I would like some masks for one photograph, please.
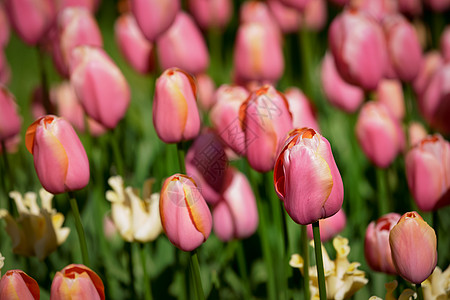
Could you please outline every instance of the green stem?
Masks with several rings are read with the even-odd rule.
[[[299,46],[301,50],[302,75],[301,73],[303,89],[307,96],[312,97],[313,89],[312,78],[313,80],[312,65],[312,51],[310,34],[311,34],[304,24],[302,24],[298,36]]]
[[[312,224],[313,229],[314,243],[315,252],[316,264],[316,265],[318,276],[318,280],[319,290],[320,300],[327,300],[327,296],[326,289],[324,272],[323,263],[322,250],[320,237],[319,222],[320,221],[317,221]]]
[[[416,291],[418,295],[418,300],[424,300],[423,292],[422,288],[421,283],[417,284],[416,285]]]
[[[123,161],[118,142],[118,128],[116,127],[113,132],[109,132],[110,142],[112,149],[117,170],[117,174],[123,177],[124,177],[124,166]]]
[[[141,258],[141,262],[143,270],[143,277],[144,285],[145,299],[148,300],[152,300],[151,282],[148,275],[147,271],[146,262],[146,252],[145,245],[141,243],[140,245],[141,249],[140,250]]]
[[[42,50],[39,45],[37,48],[38,52],[38,62],[41,78],[41,84],[43,99],[43,105],[46,112],[46,113],[51,114],[55,114],[55,109],[50,100],[48,82],[47,75],[45,70],[44,55],[43,50]]]
[[[186,174],[185,159],[185,152],[183,147],[182,142],[178,142],[180,143],[177,143],[177,152],[179,165],[180,171],[182,174]]]
[[[90,267],[90,263],[89,258],[88,251],[85,234],[82,224],[80,215],[77,202],[72,192],[69,192],[70,203],[73,214],[74,214],[75,224],[81,249],[82,257],[83,264],[88,267]]]
[[[130,280],[129,286],[131,297],[130,296],[131,300],[136,298],[135,283],[134,269],[133,260],[133,250],[132,243],[130,242],[125,242],[125,250],[128,255],[128,269]]]
[[[211,60],[210,73],[216,83],[223,83],[222,76],[223,72],[222,61],[222,35],[219,28],[213,26],[208,29],[208,42],[210,50],[211,56]]]
[[[304,299],[310,299],[309,276],[309,267],[310,263],[309,256],[309,243],[307,233],[307,226],[305,225],[301,225],[301,248],[304,261],[303,280],[304,295]]]
[[[250,299],[251,297],[251,290],[247,273],[246,264],[246,260],[244,251],[242,243],[242,241],[236,240],[237,241],[233,241],[237,244],[237,260],[240,274],[243,282],[244,288],[244,299]]]
[[[385,170],[378,167],[376,169],[377,184],[378,194],[377,198],[378,208],[378,215],[381,216],[389,212],[389,202],[390,200],[387,191],[387,181],[386,174]]]
[[[199,300],[205,299],[204,293],[201,280],[199,266],[197,251],[193,250],[192,252],[191,250],[190,261],[190,267],[191,271],[190,273],[192,282],[193,282],[195,286],[194,288],[196,292],[197,296],[197,299],[201,299]]]

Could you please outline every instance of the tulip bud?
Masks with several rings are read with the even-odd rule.
[[[229,0],[189,0],[189,10],[199,25],[203,29],[214,28],[218,28],[223,29],[229,22],[231,18],[233,10],[233,1]]]
[[[199,134],[200,126],[200,119],[196,101],[197,90],[195,80],[192,76],[181,70],[176,68],[168,69],[157,79],[153,104],[153,123],[157,134],[160,139],[166,143],[176,143],[182,141],[189,140],[195,137]]]
[[[58,3],[59,1],[59,10],[63,10],[67,7],[82,7],[88,9],[91,13],[95,13],[99,5],[100,0],[57,0]]]
[[[293,129],[286,140],[282,149],[279,154],[275,164],[274,175],[274,179],[275,189],[279,198],[283,201],[286,210],[289,215],[296,223],[304,225],[311,224],[321,219],[330,217],[338,212],[342,205],[344,192],[341,176],[334,160],[329,142],[322,136],[311,128]]]
[[[313,31],[319,31],[323,29],[326,24],[327,20],[327,6],[325,0],[311,0],[307,5],[304,10],[303,16],[305,17],[303,22],[306,28]]]
[[[400,81],[396,80],[382,79],[379,84],[376,91],[377,100],[385,105],[389,110],[393,116],[397,119],[401,121],[404,117],[405,113],[405,103],[402,86]]]
[[[409,146],[413,146],[415,145],[427,136],[427,132],[423,125],[421,123],[415,122],[414,121],[409,124],[408,130],[409,140]]]
[[[0,299],[5,300],[12,300],[16,299],[25,300],[40,300],[40,292],[38,283],[24,272],[20,270],[10,270],[5,273],[1,279],[0,284]]]
[[[258,22],[264,25],[271,26],[277,26],[276,20],[272,14],[267,3],[266,2],[250,0],[243,2],[240,8],[240,23],[242,24],[249,23]]]
[[[206,241],[210,234],[212,226],[212,218],[208,207],[193,179],[185,175],[180,174],[176,174],[166,179],[161,190],[160,201],[160,211],[162,226],[169,240],[178,248],[184,251],[192,251]]]
[[[449,9],[450,7],[450,0],[424,0],[425,3],[432,11],[437,12],[443,12]]]
[[[389,241],[392,255],[392,259],[398,274],[412,283],[419,284],[429,277],[432,273],[437,263],[437,239],[433,228],[429,226],[416,211],[405,213],[394,227],[390,230]]]
[[[103,300],[105,299],[104,286],[100,277],[93,271],[87,267],[81,264],[71,264],[59,271],[58,271],[54,277],[51,287],[50,300],[59,300],[82,299],[94,299]]]
[[[432,76],[436,70],[442,66],[444,62],[442,57],[438,51],[431,51],[426,54],[425,55],[420,69],[418,74],[413,83],[413,87],[415,92],[418,96],[419,104],[420,109],[420,100],[421,96],[425,90]]]
[[[84,148],[71,125],[66,120],[51,115],[47,115],[37,120],[28,127],[25,140],[28,151],[33,154],[35,170],[42,185],[49,192],[55,194],[82,189],[89,183],[89,162]]]
[[[214,104],[216,99],[215,99],[214,95],[215,89],[215,84],[213,80],[210,76],[205,73],[204,73],[196,75],[196,76],[198,88],[198,100],[199,108],[204,111],[209,111]]]
[[[20,117],[17,111],[17,105],[15,102],[14,96],[4,87],[0,85],[0,141],[2,142],[7,140],[17,135],[20,131],[22,122]]]
[[[295,9],[285,5],[278,0],[268,0],[267,4],[271,11],[273,16],[277,23],[283,33],[293,33],[298,31],[300,27],[301,21],[301,16],[300,12]]]
[[[450,26],[446,26],[446,27],[443,32],[440,39],[440,49],[443,57],[446,62],[450,62]]]
[[[398,0],[398,10],[403,14],[409,17],[416,17],[422,15],[422,1],[420,0]]]
[[[252,168],[260,172],[266,172],[273,169],[277,154],[280,147],[285,139],[286,135],[292,128],[292,116],[289,110],[288,103],[284,95],[279,92],[271,85],[265,85],[255,92],[252,92],[246,101],[240,107],[239,117],[245,134],[246,155],[249,163]]]
[[[304,94],[300,89],[294,87],[287,89],[284,93],[288,102],[289,108],[293,118],[293,128],[300,128],[307,127],[312,128],[317,131],[319,130],[319,126],[316,119],[315,112],[313,108],[312,104],[308,98]]]
[[[377,19],[375,20],[381,21],[385,18],[383,17],[393,14],[397,13],[397,0],[350,0],[350,7],[363,11],[371,15]]]
[[[307,5],[312,1],[310,0],[278,0],[280,1],[287,6],[294,8],[301,12],[302,12]]]
[[[5,8],[3,3],[4,2],[0,3],[0,49],[4,49],[7,45],[9,41],[10,35],[10,27],[9,22]]]
[[[346,225],[346,216],[343,210],[341,208],[336,214],[328,218],[319,221],[320,227],[319,226],[320,232],[320,238],[323,243],[330,240],[343,231]],[[307,228],[307,234],[309,239],[312,240],[313,238],[313,232],[312,225],[308,223]]]
[[[397,223],[401,216],[396,213],[389,213],[379,218],[376,222],[372,221],[367,228],[365,236],[364,247],[365,257],[368,264],[372,270],[394,275],[397,274],[391,255],[391,250],[389,246],[389,235],[391,230]]]
[[[115,127],[119,121],[123,118],[127,110],[130,100],[130,92],[128,84],[121,71],[109,57],[103,49],[95,47],[85,46],[78,46],[72,53],[72,58],[70,66],[71,72],[71,82],[80,101],[87,114],[104,126],[111,129]]]

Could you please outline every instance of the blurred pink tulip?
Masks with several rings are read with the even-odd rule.
[[[422,218],[416,211],[405,213],[394,227],[390,230],[389,241],[392,255],[392,259],[398,274],[408,281],[416,284],[420,284],[431,275],[435,268],[437,263],[437,240],[435,232]]]
[[[409,141],[409,145],[412,146],[416,145],[419,142],[427,136],[427,132],[423,125],[421,123],[415,122],[410,122],[408,129]]]
[[[298,128],[307,127],[312,128],[317,131],[319,131],[319,126],[316,119],[315,112],[312,105],[310,101],[300,89],[293,87],[287,89],[284,93],[288,102],[290,112],[291,112],[293,120],[292,123],[294,128]]]
[[[200,128],[200,118],[196,102],[197,89],[195,80],[192,76],[181,70],[176,68],[169,68],[156,81],[155,93],[153,103],[153,123],[157,134],[160,139],[166,143],[177,143],[195,138],[199,134]]]
[[[274,173],[274,183],[276,192],[278,196],[283,202],[286,210],[289,215],[296,223],[304,225],[311,224],[322,219],[330,217],[337,213],[341,209],[343,201],[344,193],[342,179],[334,159],[329,142],[322,136],[311,128],[293,129],[286,140],[282,149],[279,154],[275,164]]]
[[[376,94],[377,100],[385,105],[389,110],[394,117],[401,121],[405,115],[405,102],[404,98],[402,85],[400,81],[396,80],[382,79],[377,87]]]
[[[377,167],[384,168],[388,167],[396,157],[399,152],[402,151],[405,145],[405,138],[399,120],[395,118],[389,110],[382,102],[371,101],[364,104],[361,108],[355,128],[358,141],[363,151],[370,161],[376,165]]]
[[[391,250],[389,244],[389,235],[391,230],[398,222],[401,216],[396,213],[389,213],[379,218],[376,222],[372,221],[367,228],[365,236],[364,247],[365,259],[372,270],[389,274],[396,275],[397,273],[391,257]]]
[[[155,61],[153,44],[144,37],[138,26],[134,17],[131,13],[121,15],[116,21],[115,26],[115,35],[116,41],[122,54],[128,63],[138,72],[142,74],[150,73],[154,70],[156,62]]]
[[[204,111],[209,111],[214,104],[215,104],[215,100],[216,100],[214,96],[215,90],[215,84],[213,80],[210,76],[205,73],[204,73],[196,75],[196,77],[198,88],[198,104],[200,109]]]
[[[267,0],[267,4],[272,14],[278,25],[283,33],[293,33],[298,31],[300,27],[301,21],[301,16],[300,12],[295,9],[291,7],[286,6],[278,0]]]
[[[15,153],[19,150],[19,146],[21,143],[21,138],[20,133],[5,141],[5,146],[7,154],[8,153]],[[4,151],[3,147],[2,146],[0,142],[0,153],[1,155]]]
[[[419,209],[423,211],[434,211],[444,206],[450,205],[450,143],[442,138],[443,137],[437,134],[432,136],[428,136],[413,146],[408,152],[406,156],[406,172],[409,188]]]
[[[240,13],[239,15],[240,19],[240,24],[258,22],[265,25],[272,26],[277,26],[277,24],[274,16],[269,8],[268,3],[261,1],[250,0],[243,2],[239,9]]]
[[[440,41],[440,49],[443,57],[446,62],[450,62],[450,25],[448,25],[444,30],[441,36]]]
[[[443,12],[449,9],[450,7],[450,0],[424,0],[425,4],[435,12]]]
[[[176,17],[181,8],[180,0],[130,0],[131,4],[131,9],[141,30],[144,35],[150,42],[154,42],[162,34],[168,30],[175,20]]]
[[[86,46],[78,46],[72,53],[72,57],[70,65],[71,82],[76,94],[87,114],[102,125],[112,130],[124,116],[127,110],[130,100],[130,91],[126,79],[120,70],[102,48]]]
[[[386,16],[397,13],[397,0],[350,0],[350,7],[358,9],[364,11],[368,13],[374,17],[379,21],[380,21]]]
[[[0,142],[4,142],[18,134],[20,131],[22,122],[17,110],[18,107],[16,103],[13,95],[4,87],[0,85]]]
[[[335,214],[330,217],[323,219],[319,221],[320,227],[319,226],[320,232],[320,238],[323,243],[330,240],[343,231],[346,225],[346,216],[343,210],[341,209]],[[308,223],[307,228],[307,234],[309,239],[312,240],[313,238],[313,232],[312,225]]]
[[[215,28],[224,29],[229,22],[231,18],[233,11],[233,0],[189,0],[189,10],[201,28],[205,30],[211,28]]]
[[[278,0],[280,1],[287,6],[289,6],[296,9],[301,12],[302,12],[307,5],[312,1],[310,0]]]
[[[162,69],[165,69],[175,67],[185,70],[187,72],[194,74],[202,73],[206,71],[209,65],[209,53],[203,36],[191,16],[183,12],[178,13],[172,26],[162,35],[158,38],[157,43],[158,58]]]
[[[50,193],[55,194],[82,189],[89,183],[89,162],[84,148],[73,128],[66,120],[50,115],[48,115],[37,120],[29,126],[26,132],[25,142],[28,150],[33,156],[35,169],[42,186]]]
[[[163,228],[170,242],[183,251],[191,251],[197,248],[208,239],[212,228],[212,217],[209,209],[206,203],[194,181],[190,177],[180,174],[176,174],[166,179],[161,190],[160,199],[160,215]]]
[[[444,63],[443,59],[441,55],[438,51],[430,51],[424,55],[424,58],[422,62],[421,67],[418,74],[413,83],[413,87],[416,94],[418,95],[420,100],[420,96],[425,90],[432,76],[437,69],[441,67]],[[420,101],[419,105],[420,107]]]
[[[58,9],[61,10],[65,9],[67,7],[82,7],[88,9],[91,13],[95,13],[100,3],[100,0],[56,0]]]
[[[423,0],[397,0],[398,2],[398,9],[401,13],[410,17],[414,17],[422,15],[422,5]]]
[[[8,18],[3,2],[1,2],[0,5],[0,49],[4,49],[7,45],[9,41],[10,35],[10,27]]]
[[[303,15],[303,24],[310,30],[315,31],[319,31],[323,29],[326,24],[327,20],[327,6],[325,0],[311,0],[307,5],[304,10]]]
[[[255,197],[250,184],[244,174],[231,167],[226,170],[226,186],[222,194],[222,199],[213,207],[212,212],[214,231],[220,240],[227,242],[234,238],[239,239],[249,238],[257,229],[259,220]]]
[[[1,279],[0,284],[0,299],[5,300],[40,300],[40,292],[38,283],[32,278],[22,271],[20,270],[10,270],[5,273]]]
[[[331,104],[349,113],[355,112],[363,102],[364,98],[364,91],[360,88],[358,86],[352,85],[343,80],[336,68],[332,55],[328,51],[323,59],[321,70],[321,77],[322,87],[326,96],[326,97]]]
[[[252,92],[246,101],[240,106],[239,118],[245,134],[245,146],[246,156],[251,167],[257,171],[262,172],[266,172],[273,169],[277,154],[285,139],[287,134],[292,128],[292,116],[289,110],[288,102],[283,94],[279,92],[271,85],[265,85],[255,92]]]

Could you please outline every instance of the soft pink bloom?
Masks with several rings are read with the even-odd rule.
[[[424,55],[422,62],[421,67],[418,74],[413,83],[413,87],[416,94],[419,96],[424,92],[430,80],[430,79],[437,69],[441,67],[444,63],[443,57],[441,55],[438,51],[430,51]],[[419,99],[420,101],[420,96]]]
[[[104,286],[100,277],[93,271],[87,267],[81,264],[70,264],[55,274],[51,287],[50,300],[65,300],[78,299],[101,300],[105,300]]]
[[[449,9],[450,7],[450,0],[424,0],[425,4],[435,12],[443,12]]]
[[[435,232],[423,219],[416,211],[405,213],[394,227],[390,231],[389,241],[392,255],[392,259],[398,274],[408,281],[416,284],[420,284],[431,275],[435,268],[437,263],[437,240]]]
[[[255,197],[250,184],[244,174],[231,167],[226,170],[226,185],[221,195],[221,200],[213,207],[212,211],[214,231],[220,240],[226,242],[234,238],[239,239],[249,238],[257,229],[259,220]]]
[[[427,136],[427,132],[423,125],[420,123],[416,122],[412,121],[414,122],[410,122],[408,129],[409,141],[409,146],[413,146],[419,142]]]
[[[272,26],[277,26],[276,21],[267,3],[262,1],[251,0],[243,2],[239,9],[240,24],[258,22],[265,25]]]
[[[25,139],[26,146],[29,152],[33,154],[35,170],[42,185],[48,192],[55,194],[82,189],[89,183],[89,162],[84,148],[72,126],[64,119],[52,115],[48,115],[37,120],[28,127]]]
[[[303,13],[303,22],[304,26],[309,29],[315,31],[319,31],[323,29],[326,24],[327,20],[327,6],[325,0],[311,0],[306,6]]]
[[[9,83],[11,75],[11,71],[3,49],[0,49],[0,85],[5,85]]]
[[[319,219],[320,238],[323,243],[330,240],[343,231],[346,225],[346,216],[343,210],[341,208],[336,214],[330,217],[320,220]],[[313,232],[312,225],[308,223],[307,228],[307,234],[309,239],[312,240],[313,238]]]
[[[100,0],[56,0],[58,9],[62,10],[67,7],[82,7],[88,9],[91,13],[95,13],[100,3]]]
[[[203,36],[191,16],[183,12],[178,13],[174,22],[170,28],[157,40],[157,46],[158,58],[162,69],[165,69],[175,67],[185,70],[187,72],[194,74],[202,73],[206,71],[209,65],[209,53]]]
[[[398,9],[401,13],[411,17],[418,16],[422,15],[422,0],[397,0],[398,4]]]
[[[397,0],[350,0],[350,7],[358,9],[364,11],[370,14],[374,17],[379,21],[380,21],[386,16],[393,14],[397,12]]]
[[[334,159],[329,142],[322,136],[314,130],[310,128],[302,128],[291,131],[282,148],[275,163],[274,174],[274,183],[276,192],[278,196],[283,202],[286,210],[289,215],[296,223],[304,225],[311,224],[321,219],[330,217],[338,212],[342,206],[344,194],[342,179]]]
[[[280,147],[282,146],[287,134],[292,128],[292,116],[289,110],[288,102],[283,94],[279,92],[271,85],[265,85],[255,92],[252,92],[246,101],[240,106],[239,118],[242,125],[245,136],[246,156],[251,167],[257,171],[262,172],[266,172],[272,170]]]
[[[302,20],[301,13],[297,10],[291,7],[286,6],[278,0],[267,0],[267,4],[272,14],[278,25],[283,33],[293,33],[298,31],[300,27],[301,21]]]
[[[307,127],[312,128],[317,131],[319,131],[319,125],[318,125],[313,106],[309,99],[306,96],[300,89],[293,87],[287,89],[284,93],[288,102],[289,108],[292,115],[292,120],[293,128],[298,128]]]
[[[18,150],[21,143],[21,137],[19,132],[18,134],[9,139],[5,141],[5,146],[7,154],[8,153],[16,153]],[[0,145],[0,154],[4,152],[4,150],[1,144]]]
[[[0,299],[5,300],[40,300],[40,292],[38,283],[32,278],[22,271],[20,270],[10,270],[5,273],[1,279],[0,284]]]
[[[384,168],[388,167],[396,157],[398,153],[403,150],[405,143],[405,138],[399,120],[395,118],[389,110],[383,103],[375,101],[370,101],[363,105],[359,114],[356,126],[356,135],[359,143],[363,151],[370,161],[376,165],[377,167]]]
[[[428,136],[413,146],[408,152],[406,156],[406,172],[409,188],[419,209],[423,211],[434,211],[442,207],[450,204],[450,143],[442,138],[443,137],[437,134],[432,136]]]
[[[310,0],[278,0],[280,1],[284,4],[288,6],[292,7],[302,12],[307,5],[312,1]]]
[[[20,132],[22,120],[18,113],[18,107],[16,103],[13,95],[4,87],[0,85],[0,141],[4,141],[15,136]]]
[[[450,62],[450,25],[448,25],[444,30],[441,36],[440,41],[440,49],[443,57],[446,62]]]
[[[359,87],[346,82],[342,78],[336,68],[333,57],[328,51],[323,58],[321,70],[321,79],[322,87],[326,96],[326,97],[331,104],[349,113],[356,111],[362,103],[364,99],[364,91]]]
[[[217,28],[224,29],[229,22],[231,18],[233,11],[233,0],[189,0],[189,10],[199,25],[202,29]]]
[[[208,74],[204,73],[196,75],[196,77],[198,88],[198,104],[200,109],[204,111],[209,111],[213,105],[214,105],[216,100],[214,96],[215,90],[215,84],[213,80]]]
[[[394,275],[397,274],[391,255],[391,250],[389,244],[389,235],[391,230],[398,222],[401,216],[396,213],[389,213],[379,218],[376,222],[372,221],[367,228],[365,236],[364,247],[365,259],[372,270]],[[377,199],[381,201],[385,199]]]
[[[10,35],[10,27],[8,17],[6,13],[5,8],[3,3],[4,2],[0,3],[0,49],[4,49],[7,45],[9,41]]]
[[[130,0],[131,4],[131,9],[141,30],[144,35],[150,42],[154,42],[162,34],[168,30],[175,20],[176,17],[181,8],[180,0]]]
[[[127,82],[124,76],[120,70],[103,49],[95,47],[85,46],[78,46],[73,52],[70,67],[70,78],[76,94],[87,114],[102,125],[112,130],[124,116],[127,110],[130,100],[130,90]]]
[[[376,91],[376,97],[378,101],[386,105],[393,116],[395,116],[399,121],[403,120],[405,113],[405,101],[403,93],[402,85],[400,81],[393,79],[391,80],[387,79],[383,79],[379,84]]]
[[[166,179],[161,190],[160,199],[160,215],[163,228],[170,242],[183,251],[191,251],[197,248],[208,239],[212,228],[212,217],[209,209],[206,203],[193,179],[185,175],[180,174],[176,174]]]

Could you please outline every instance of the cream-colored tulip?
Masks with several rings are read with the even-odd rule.
[[[5,256],[4,258],[0,252],[0,279],[1,277],[1,269],[3,268],[4,264]]]
[[[386,283],[385,285],[386,291],[385,300],[397,300],[397,298],[395,298],[395,294],[394,292],[398,285],[398,283],[395,279],[394,281]],[[417,299],[417,294],[411,289],[405,289],[400,295],[398,299],[398,300],[402,300]],[[383,299],[376,296],[373,296],[368,299],[370,300],[383,300]]]
[[[107,181],[113,190],[106,191],[106,199],[111,202],[111,213],[112,219],[118,231],[123,239],[129,242],[137,241],[142,243],[152,241],[156,239],[162,231],[162,227],[159,210],[159,193],[151,193],[151,186],[154,180],[147,180],[144,185],[143,198],[141,199],[137,190],[130,187],[124,187],[123,179],[119,176],[114,176]]]
[[[35,256],[41,260],[45,259],[48,255],[57,249],[67,238],[70,232],[69,227],[62,227],[64,220],[64,215],[52,208],[52,203],[53,195],[42,189],[38,192],[41,200],[41,207],[38,206],[36,193],[32,192],[27,192],[23,197],[19,192],[15,191],[10,192],[10,196],[15,202],[19,215],[16,221],[6,209],[0,209],[0,217],[6,220],[6,230],[12,240],[13,252],[20,255],[29,256]]]
[[[324,247],[322,246],[323,259],[327,296],[328,299],[340,300],[350,298],[354,293],[367,284],[368,280],[365,276],[365,272],[358,269],[361,263],[355,262],[350,263],[347,258],[350,252],[350,248],[348,244],[348,239],[338,236],[333,239],[333,245],[336,251],[337,256],[334,261],[330,259]],[[310,285],[311,299],[319,299],[318,279],[316,266],[309,266],[308,270],[310,278]],[[293,254],[289,263],[292,267],[297,268],[303,273],[303,258],[297,254]],[[309,244],[314,247],[313,241]]]

